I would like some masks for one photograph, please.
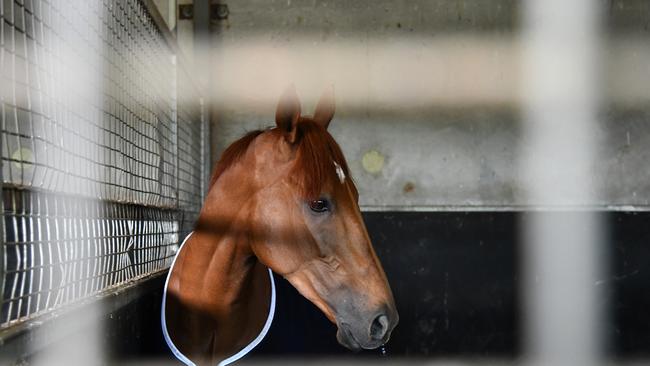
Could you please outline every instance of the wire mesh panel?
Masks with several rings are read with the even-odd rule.
[[[138,276],[167,268],[175,251],[178,240],[178,224],[176,211],[115,203],[107,203],[89,199],[77,198],[24,190],[5,189],[3,198],[6,230],[4,247],[5,267],[5,283],[1,311],[3,324],[88,296]]]
[[[179,73],[174,55],[144,5],[138,0],[0,0],[0,45],[1,149],[4,217],[2,299],[0,326],[6,326],[37,313],[49,310],[168,267],[181,235],[190,230],[202,203],[202,185],[207,175],[206,164],[196,164],[204,159],[207,129],[198,92],[185,73]]]
[[[172,118],[172,55],[150,21],[146,21],[144,8],[136,1],[111,1],[88,1],[26,2],[23,6],[17,2],[4,1],[4,24],[2,66],[3,74],[3,161],[3,177],[5,183],[120,201],[160,206],[175,206],[176,190],[174,175],[175,157]]]

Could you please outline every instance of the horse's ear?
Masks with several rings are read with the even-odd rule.
[[[300,118],[300,104],[295,87],[292,83],[283,93],[279,101],[276,111],[276,123],[278,128],[283,131],[287,142],[293,144],[296,140],[296,136],[297,124]]]
[[[323,126],[326,130],[335,113],[335,101],[334,90],[333,86],[329,86],[323,93],[316,107],[313,120],[322,126]]]

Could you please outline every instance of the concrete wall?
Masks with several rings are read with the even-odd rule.
[[[521,79],[518,62],[521,55],[518,1],[444,1],[242,0],[229,2],[229,18],[213,24],[212,45],[213,99],[213,151],[215,158],[231,142],[248,130],[272,125],[276,100],[284,86],[294,81],[303,99],[303,111],[309,115],[322,89],[333,82],[337,92],[337,113],[330,129],[344,151],[361,194],[361,204],[365,210],[481,210],[530,208],[542,204],[528,199],[527,179],[520,166],[520,157],[531,144],[521,135]],[[604,10],[603,52],[603,98],[601,119],[592,130],[599,144],[600,159],[589,171],[601,188],[594,201],[582,202],[560,191],[556,201],[542,203],[547,206],[642,210],[650,207],[650,174],[646,162],[650,160],[650,71],[650,48],[647,44],[650,14],[644,1],[611,1]],[[548,161],[548,170],[562,162]]]

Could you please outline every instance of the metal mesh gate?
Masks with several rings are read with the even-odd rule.
[[[2,297],[0,328],[168,267],[180,237],[190,230],[201,204],[207,172],[207,128],[200,95],[188,76],[176,62],[176,57],[152,19],[146,6],[140,0],[2,0],[0,7],[0,38],[1,146],[4,218],[3,240],[0,255],[0,280]]]

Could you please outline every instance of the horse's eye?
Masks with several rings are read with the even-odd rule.
[[[313,200],[309,202],[309,206],[311,210],[318,213],[322,213],[330,210],[330,202],[326,199],[322,198],[317,200]]]

